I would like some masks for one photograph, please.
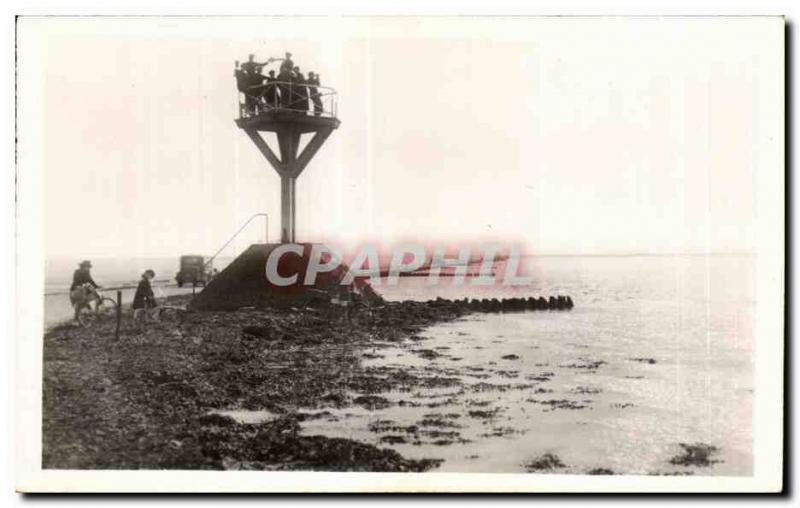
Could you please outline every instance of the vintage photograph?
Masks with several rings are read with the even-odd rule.
[[[19,357],[21,487],[26,490],[369,491],[625,490],[720,491],[780,489],[782,461],[784,216],[784,19],[768,17],[22,17],[17,22],[18,221]],[[282,483],[274,473],[342,472],[345,483]],[[390,482],[358,487],[364,473],[397,473]],[[150,484],[125,472],[149,471]],[[244,483],[218,483],[221,471]]]

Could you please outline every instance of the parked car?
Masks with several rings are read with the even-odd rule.
[[[200,255],[185,255],[180,257],[180,269],[175,278],[179,288],[185,284],[202,285],[206,285],[213,277],[214,271],[211,262],[206,262],[204,257]]]

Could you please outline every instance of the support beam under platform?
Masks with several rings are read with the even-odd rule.
[[[237,125],[244,130],[281,179],[281,242],[296,242],[296,180],[339,123],[336,118],[319,118],[297,113],[285,114],[266,114],[258,117],[238,120]],[[280,158],[261,136],[260,131],[276,133]],[[299,152],[300,138],[303,133],[310,133],[314,135],[301,152]]]
[[[296,178],[289,176],[281,175],[281,243],[295,243],[295,238],[296,196],[295,198],[296,184]]]

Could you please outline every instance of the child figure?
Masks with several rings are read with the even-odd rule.
[[[134,310],[134,321],[147,321],[149,317],[157,321],[158,319],[158,312],[157,303],[150,282],[155,276],[155,272],[149,268],[142,274],[142,278],[139,283],[135,294],[132,306]]]

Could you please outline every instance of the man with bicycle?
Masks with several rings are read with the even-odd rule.
[[[70,287],[70,302],[74,308],[74,322],[78,324],[80,311],[86,308],[90,308],[90,301],[97,301],[97,309],[99,309],[99,296],[96,290],[101,287],[93,280],[90,272],[92,265],[90,261],[84,260],[79,264],[79,268],[74,271],[72,283]]]

